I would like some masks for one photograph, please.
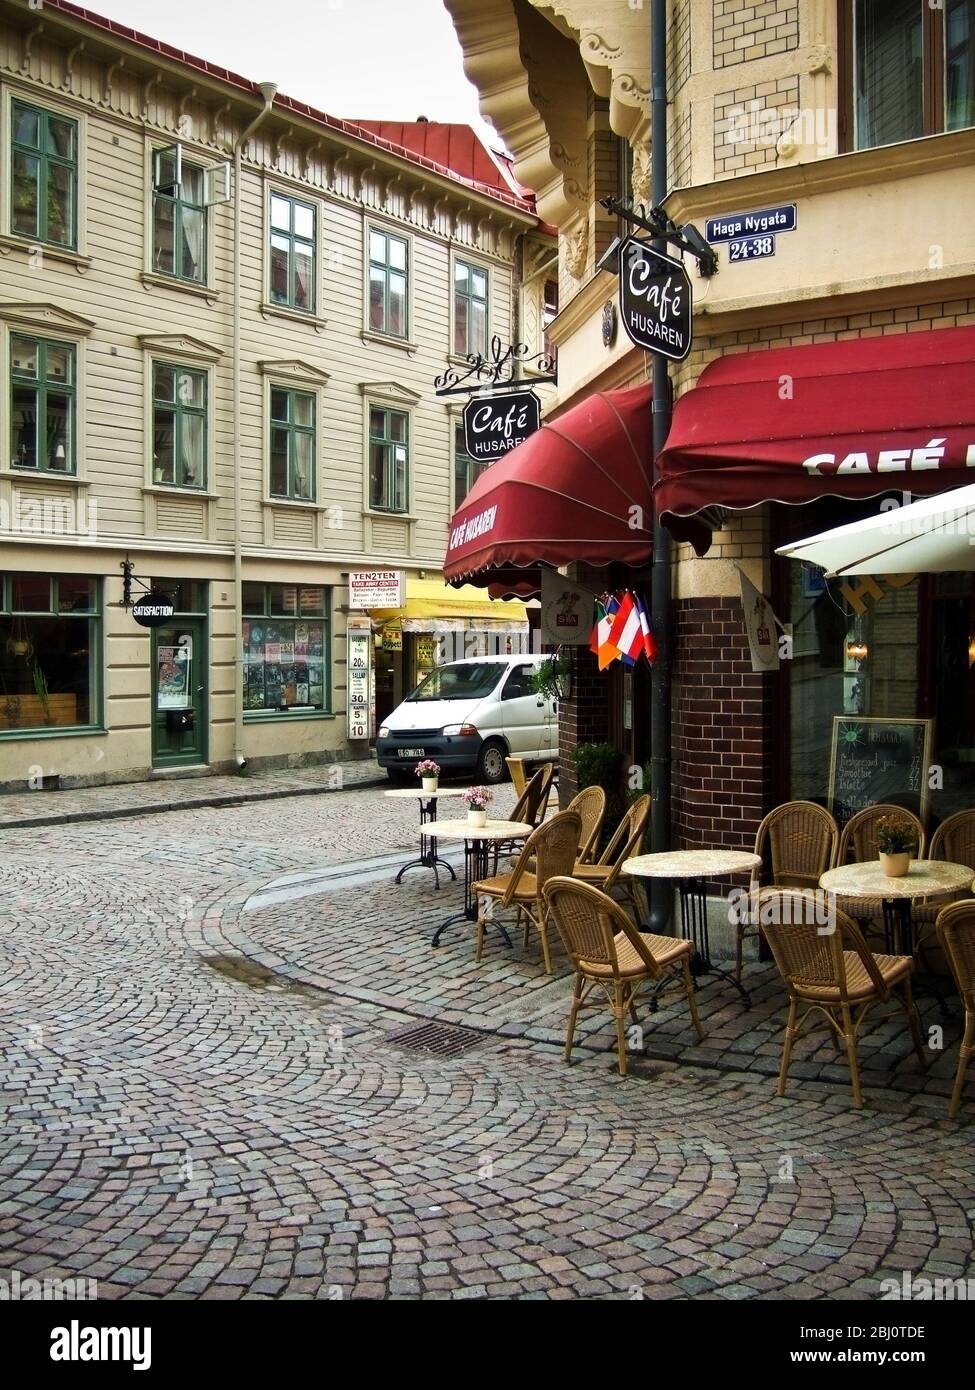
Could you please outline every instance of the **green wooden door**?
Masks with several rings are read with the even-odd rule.
[[[153,766],[159,768],[206,763],[208,714],[206,621],[202,618],[185,618],[153,630],[152,691],[153,713]]]

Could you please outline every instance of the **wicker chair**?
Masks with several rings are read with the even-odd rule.
[[[806,889],[818,889],[820,877],[833,863],[840,831],[832,815],[823,807],[809,801],[791,801],[776,808],[763,819],[756,833],[754,853],[763,857],[767,845],[771,864],[771,877],[767,886]],[[736,931],[736,959],[735,976],[740,982],[743,966],[743,945],[745,937],[759,934],[749,929],[746,922],[739,922]],[[753,892],[760,884],[760,871],[756,870],[752,880]]]
[[[607,798],[603,788],[596,786],[590,786],[579,792],[568,805],[567,809],[575,811],[582,817],[582,828],[579,852],[577,862],[581,864],[590,862],[598,846],[599,838],[606,810]]]
[[[619,904],[598,889],[571,878],[559,877],[548,881],[544,895],[575,971],[574,988],[567,1026],[564,1059],[570,1061],[577,1013],[597,986],[605,995],[616,1024],[619,1073],[626,1076],[627,1062],[624,1019],[627,1013],[636,1022],[635,998],[642,985],[660,980],[670,973],[681,975],[692,1019],[699,1038],[703,1037],[689,965],[695,947],[690,940],[638,933]]]
[[[527,823],[534,828],[538,826],[544,818],[550,793],[552,780],[552,771],[551,764],[547,764],[537,770],[533,776],[528,780],[509,817],[511,821]],[[494,847],[493,872],[497,873],[499,860],[502,855],[509,856],[520,853],[525,841],[513,839],[497,842]]]
[[[528,781],[525,760],[520,757],[512,757],[508,756],[505,760],[516,795],[520,798],[524,791]]]
[[[835,863],[839,866],[851,861],[856,862],[877,861],[879,851],[876,836],[876,826],[881,817],[889,816],[910,822],[915,828],[917,839],[916,859],[924,857],[926,837],[922,823],[912,811],[891,803],[879,803],[867,807],[854,815],[842,829]],[[878,900],[858,899],[854,916],[863,931],[878,935],[883,930],[877,924],[883,921],[883,900]]]
[[[872,954],[855,922],[839,909],[835,909],[835,930],[823,930],[828,918],[830,899],[827,894],[796,890],[768,889],[762,896],[762,928],[789,993],[790,1000],[777,1094],[784,1095],[793,1046],[811,1012],[823,1013],[838,1042],[846,1047],[855,1107],[862,1108],[863,1102],[857,1054],[857,1041],[865,1016],[874,1004],[896,998],[907,1014],[917,1057],[925,1063],[919,1020],[911,991],[913,957]],[[807,1005],[801,1017],[796,1019],[800,1004]]]
[[[947,818],[934,832],[928,854],[929,858],[965,865],[972,869],[975,879],[975,810],[962,810]],[[912,910],[912,918],[915,929],[915,945],[926,959],[924,948],[925,929],[935,925],[940,912],[948,903],[970,900],[970,894],[959,892],[914,903]]]
[[[511,871],[475,882],[472,888],[478,904],[475,959],[481,960],[485,927],[484,898],[493,900],[498,909],[513,907],[519,917],[525,916],[525,944],[533,924],[540,934],[546,974],[552,970],[547,930],[548,909],[543,896],[544,886],[550,878],[571,873],[577,855],[582,822],[578,813],[567,811],[558,814],[533,831],[525,841],[522,850]],[[534,869],[527,867],[533,861]]]
[[[603,853],[593,862],[577,862],[572,872],[573,877],[610,895],[617,886],[625,894],[635,913],[640,913],[632,881],[620,874],[622,864],[628,859],[640,853],[652,801],[649,794],[644,794],[629,807]]]
[[[965,1008],[965,1031],[961,1042],[954,1086],[949,1105],[949,1115],[956,1115],[960,1106],[965,1074],[975,1048],[975,900],[969,899],[950,904],[942,909],[938,916],[936,926],[938,939]]]

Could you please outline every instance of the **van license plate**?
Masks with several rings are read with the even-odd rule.
[[[415,757],[423,758],[425,749],[421,748],[400,748],[397,755],[402,758]]]

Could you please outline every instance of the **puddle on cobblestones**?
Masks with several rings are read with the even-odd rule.
[[[328,997],[322,990],[310,985],[293,981],[270,970],[245,957],[222,955],[200,956],[203,963],[218,973],[256,990],[285,993],[302,996],[320,1005],[328,1002]]]

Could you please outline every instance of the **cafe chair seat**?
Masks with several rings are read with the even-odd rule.
[[[547,929],[549,910],[543,895],[544,886],[550,878],[571,872],[578,851],[582,822],[578,813],[566,811],[556,815],[533,831],[526,839],[510,873],[492,875],[474,883],[473,892],[477,905],[475,936],[475,961],[481,961],[486,924],[494,910],[514,909],[519,918],[524,918],[526,946],[533,926],[540,936],[546,973],[551,974],[552,968]]]
[[[619,1074],[627,1075],[626,1016],[637,1022],[635,1002],[639,989],[652,984],[661,986],[671,979],[683,988],[697,1036],[704,1039],[689,964],[695,948],[691,940],[639,933],[620,904],[595,887],[582,883],[574,876],[549,879],[544,890],[545,899],[575,971],[574,987],[567,1025],[564,1060],[570,1060],[578,1011],[595,996],[604,998],[615,1021]]]
[[[652,954],[658,966],[665,966],[678,961],[685,957],[690,960],[694,953],[694,943],[689,940],[646,933],[641,933],[641,940]],[[645,974],[647,969],[645,956],[640,953],[626,934],[619,932],[614,936],[618,973],[623,978]],[[610,963],[580,958],[579,967],[584,974],[593,978],[611,977],[614,971]]]
[[[975,900],[969,899],[946,906],[939,914],[936,926],[938,940],[965,1008],[965,1028],[960,1047],[954,1087],[949,1104],[949,1116],[955,1116],[960,1107],[966,1072],[975,1049]]]
[[[910,956],[873,955],[857,925],[822,892],[784,889],[765,891],[762,900],[761,926],[790,997],[777,1094],[784,1097],[794,1044],[812,1016],[819,1015],[828,1025],[838,1046],[845,1048],[855,1108],[863,1107],[857,1043],[869,1010],[877,1003],[895,1001],[906,1013],[916,1056],[925,1064],[920,1022],[910,987],[914,964]],[[834,930],[823,930],[823,922],[828,921]]]

